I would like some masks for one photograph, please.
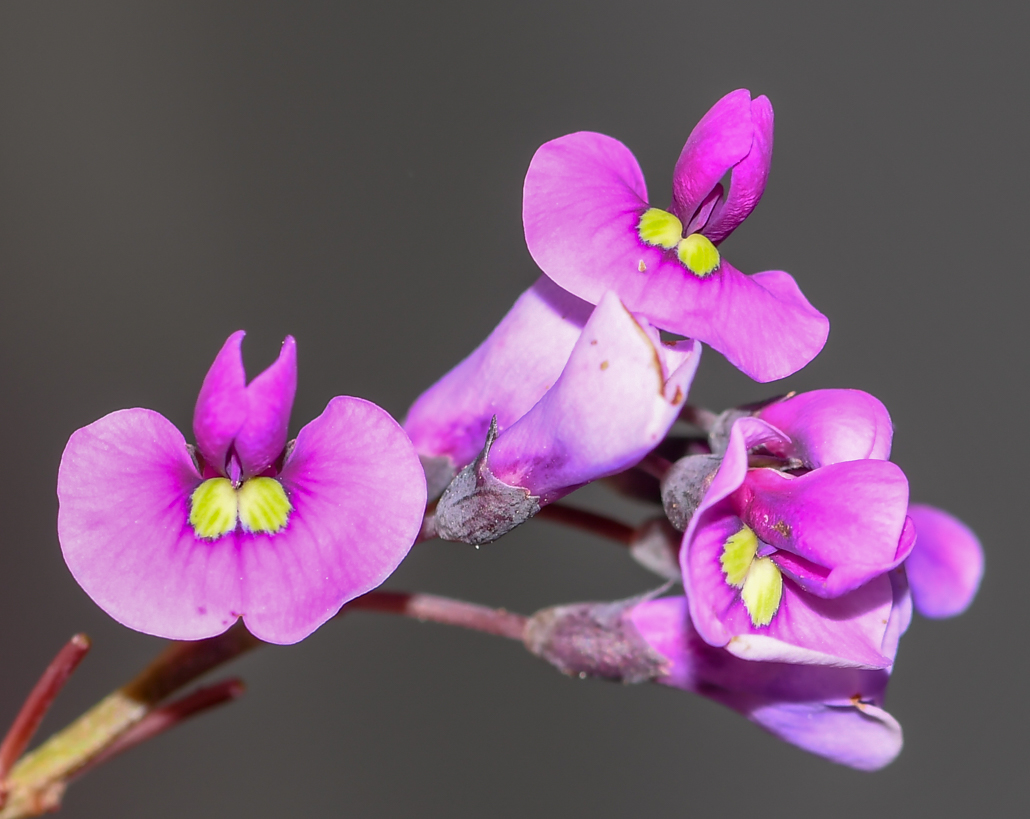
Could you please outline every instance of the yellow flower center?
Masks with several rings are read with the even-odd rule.
[[[285,527],[293,508],[282,486],[277,480],[267,477],[257,477],[246,480],[237,488],[226,478],[221,477],[204,480],[191,495],[191,508],[189,520],[199,538],[212,540],[222,537],[235,529],[238,521],[245,531],[272,534],[279,532]]]
[[[741,597],[753,625],[757,627],[768,625],[777,611],[782,597],[782,573],[770,557],[757,557],[759,541],[754,531],[746,525],[725,541],[719,560],[727,583],[741,591]]]
[[[641,240],[647,244],[669,250],[675,249],[678,260],[692,273],[699,278],[704,278],[716,271],[720,263],[720,254],[712,242],[700,233],[693,233],[683,238],[683,226],[678,217],[666,211],[655,208],[651,208],[643,213],[638,224],[638,234]]]

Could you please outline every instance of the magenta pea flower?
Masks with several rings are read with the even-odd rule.
[[[671,597],[639,603],[627,613],[637,632],[662,661],[655,682],[706,696],[734,710],[776,736],[807,751],[857,769],[876,770],[892,762],[901,751],[903,739],[900,724],[882,708],[890,669],[841,668],[774,662],[750,662],[705,641],[691,623],[685,597]],[[899,603],[889,612],[890,657],[908,621],[902,572],[890,573],[901,578],[898,585]]]
[[[241,617],[256,638],[283,645],[300,641],[333,616],[343,604],[381,584],[404,558],[420,530],[425,506],[425,480],[418,458],[401,428],[382,408],[355,397],[334,397],[321,415],[301,429],[295,441],[287,443],[287,428],[296,386],[296,355],[293,337],[287,337],[277,361],[247,385],[241,358],[242,330],[230,336],[218,354],[202,385],[194,413],[194,448],[163,415],[141,408],[117,411],[73,433],[65,449],[58,476],[58,532],[66,563],[85,592],[114,619],[133,629],[170,639],[193,640],[220,634]]]
[[[627,307],[663,329],[706,342],[753,379],[764,382],[786,377],[811,361],[824,346],[829,321],[808,302],[790,275],[780,270],[744,275],[723,258],[717,247],[755,208],[764,190],[772,153],[773,112],[769,101],[742,89],[725,96],[705,115],[690,134],[673,172],[672,204],[665,210],[650,205],[643,176],[636,159],[621,142],[601,134],[582,131],[545,143],[533,157],[525,180],[523,214],[528,250],[542,270],[563,288],[595,305],[606,291],[613,290]],[[728,191],[719,181],[730,172]]]
[[[495,539],[545,506],[586,483],[633,467],[662,441],[679,414],[700,360],[700,345],[692,340],[663,343],[656,328],[630,314],[613,293],[606,294],[589,317],[554,383],[523,415],[490,439],[481,455],[461,472],[441,498],[436,511],[437,530],[442,538],[482,544]]]
[[[748,468],[749,451],[787,446],[790,440],[778,429],[757,418],[745,417],[734,422],[722,463],[687,528],[679,556],[694,626],[706,641],[745,659],[877,668],[890,665],[884,650],[887,624],[893,598],[889,573],[909,555],[915,541],[915,529],[907,516],[908,483],[900,469],[888,461],[867,459],[833,463],[797,476],[768,468]]]

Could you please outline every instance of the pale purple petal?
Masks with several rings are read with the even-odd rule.
[[[801,459],[810,469],[840,462],[864,459],[885,460],[889,458],[893,433],[892,421],[884,405],[872,395],[858,390],[838,389],[825,389],[800,394],[764,407],[757,413],[759,417],[782,430],[791,438],[791,443],[780,453]]]
[[[796,478],[768,468],[751,470],[733,502],[744,520],[764,542],[831,570],[825,577],[805,572],[792,575],[808,591],[822,597],[834,597],[853,589],[899,564],[911,548],[911,541],[901,544],[907,515],[908,483],[900,468],[888,461],[863,460],[829,465]]]
[[[747,717],[776,736],[807,751],[859,770],[873,771],[882,768],[893,761],[902,749],[903,739],[901,726],[889,713],[877,706],[861,701],[842,700],[835,702],[798,703],[774,703],[757,705],[746,713]]]
[[[404,426],[419,454],[451,457],[457,470],[474,460],[484,446],[491,418],[497,416],[499,430],[503,431],[526,413],[557,380],[592,310],[592,306],[561,289],[543,275],[519,299],[490,335],[477,349],[418,398],[409,411]]]
[[[296,345],[292,336],[287,336],[276,361],[250,383],[246,388],[248,416],[234,439],[235,451],[240,460],[244,477],[260,474],[273,464],[283,452],[287,441],[289,420],[297,385]]]
[[[770,169],[773,145],[773,109],[768,99],[763,95],[751,101],[751,118],[753,130],[753,139],[749,153],[732,169],[729,190],[725,198],[721,200],[700,229],[715,245],[727,237],[754,210],[762,196]]]
[[[982,547],[976,535],[958,519],[940,509],[922,504],[913,504],[909,510],[917,532],[916,545],[905,564],[916,610],[928,618],[944,618],[960,614],[970,605],[977,592],[984,570],[984,557]]]
[[[901,748],[901,731],[896,721],[880,708],[888,679],[888,672],[741,660],[701,640],[688,618],[686,600],[681,597],[647,601],[636,606],[628,613],[635,627],[648,644],[668,661],[666,673],[656,681],[663,684],[705,695],[734,709],[777,736],[808,751],[855,768],[872,770],[892,762]]]
[[[225,474],[227,452],[235,437],[246,420],[248,413],[248,403],[246,391],[246,378],[242,360],[241,345],[246,332],[238,330],[229,337],[217,355],[203,382],[195,407],[193,427],[197,447],[207,463],[215,472]]]
[[[380,585],[406,556],[421,527],[426,498],[425,480],[420,462],[404,431],[385,411],[370,402],[354,397],[335,397],[320,416],[301,429],[294,448],[279,476],[294,507],[286,529],[276,535],[254,535],[240,532],[243,614],[247,627],[257,638],[274,643],[292,643],[303,639],[338,611],[344,603]]]
[[[689,135],[674,169],[673,180],[673,212],[686,224],[700,205],[728,171],[748,156],[752,148],[754,129],[751,110],[752,106],[750,94],[746,89],[739,89],[723,97],[704,115]]]
[[[136,630],[170,639],[191,640],[213,636],[228,628],[242,611],[240,592],[241,563],[235,540],[230,535],[213,542],[198,540],[188,520],[190,495],[202,480],[191,462],[183,435],[165,418],[147,409],[132,409],[115,412],[72,434],[63,455],[58,477],[58,533],[65,559],[76,580],[97,604],[120,623]]]
[[[659,342],[655,329],[642,326],[623,306],[611,292],[603,298],[584,328],[558,381],[526,415],[497,438],[487,463],[495,476],[509,485],[520,486],[549,502],[580,485],[629,468],[660,443],[680,412],[699,362],[700,345],[690,340],[668,345]]]
[[[911,622],[913,606],[911,593],[904,566],[892,570],[888,574],[892,589],[893,603],[889,620],[881,648],[881,653],[893,661],[896,655],[900,638],[907,630]]]

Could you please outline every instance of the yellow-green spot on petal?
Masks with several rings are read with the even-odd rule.
[[[206,480],[200,484],[191,496],[191,508],[189,521],[198,537],[206,539],[216,539],[232,531],[236,527],[238,505],[236,490],[228,479],[220,477]]]
[[[743,586],[755,556],[758,550],[759,542],[756,534],[750,527],[744,526],[741,530],[727,539],[720,557],[720,562],[728,584],[736,588]]]
[[[677,256],[690,272],[701,278],[706,277],[718,269],[720,262],[720,253],[708,238],[698,233],[693,233],[681,240],[677,248]]]
[[[292,506],[281,484],[276,479],[265,477],[256,477],[245,481],[238,490],[238,499],[239,517],[244,530],[254,532],[274,534],[280,531],[286,526]]]
[[[682,222],[674,215],[666,211],[655,208],[650,208],[642,214],[638,226],[638,233],[642,241],[648,244],[658,246],[668,250],[677,246],[681,242],[683,227]]]
[[[753,625],[759,627],[768,625],[777,611],[782,597],[782,574],[771,558],[765,557],[754,561],[749,570],[741,592],[741,596]]]

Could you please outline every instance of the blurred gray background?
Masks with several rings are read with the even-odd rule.
[[[681,691],[566,679],[512,642],[366,613],[329,624],[297,647],[263,649],[232,667],[250,684],[246,697],[103,767],[70,789],[66,817],[378,817],[905,816],[1026,815],[1028,715],[1027,373],[1027,9],[1025,4],[891,4],[632,2],[147,2],[7,0],[0,5],[0,424],[4,442],[0,489],[0,722],[6,723],[54,651],[75,631],[88,631],[96,646],[45,724],[51,732],[133,674],[161,645],[112,622],[80,591],[64,567],[55,533],[55,474],[69,433],[118,407],[153,407],[188,432],[195,395],[214,354],[231,330],[248,329],[245,353],[252,375],[271,362],[285,333],[297,335],[301,372],[294,431],[339,393],[367,396],[400,417],[413,398],[474,347],[537,274],[522,239],[522,175],[540,143],[578,129],[598,130],[623,140],[641,160],[655,202],[666,201],[672,167],[691,126],[722,94],[741,86],[770,96],[777,114],[774,164],[764,202],[723,248],[740,270],[787,269],[833,325],[824,354],[782,385],[755,386],[708,351],[691,398],[714,409],[791,389],[856,386],[883,398],[896,424],[894,459],[908,472],[914,498],[947,507],[977,530],[987,548],[987,575],[975,606],[957,621],[916,621],[903,642],[887,705],[904,726],[907,746],[894,766],[873,775],[845,770],[774,740],[732,712]],[[420,545],[390,583],[530,612],[547,604],[634,595],[655,583],[613,545],[535,521],[490,548]]]

